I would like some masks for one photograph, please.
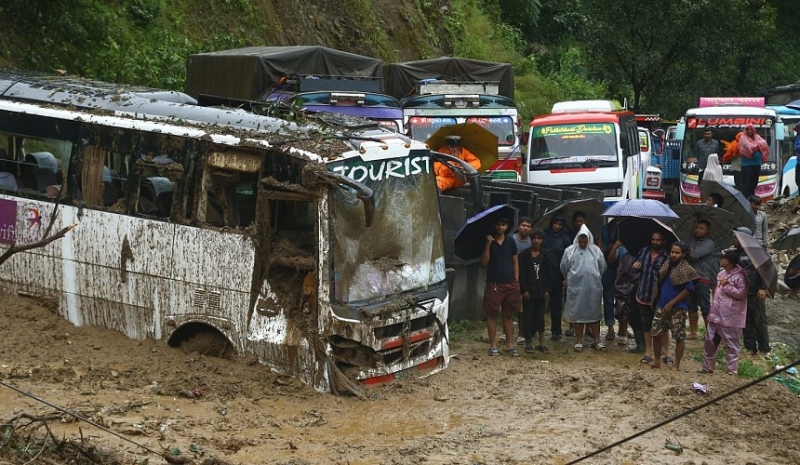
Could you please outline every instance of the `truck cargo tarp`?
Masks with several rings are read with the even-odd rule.
[[[471,59],[448,57],[442,57],[434,59],[389,64],[384,67],[384,92],[396,98],[401,99],[409,95],[421,79],[436,79],[450,81],[473,82],[499,82],[499,94],[506,97],[513,99],[514,93],[513,71],[510,64],[490,62]]]
[[[366,78],[382,78],[383,66],[381,60],[319,46],[285,46],[275,47],[263,46],[227,50],[190,55],[187,60],[186,92],[195,98],[201,94],[211,95],[244,100],[254,100],[261,96],[283,77],[293,78],[307,76],[344,76]]]

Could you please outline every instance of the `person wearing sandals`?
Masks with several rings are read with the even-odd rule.
[[[657,308],[652,325],[652,330],[654,357],[652,368],[661,368],[661,352],[667,335],[670,331],[676,344],[674,362],[674,370],[679,371],[685,347],[686,327],[689,306],[687,300],[689,296],[694,290],[694,284],[700,277],[699,273],[685,259],[689,249],[685,242],[679,241],[672,244],[670,249],[669,260],[662,265],[659,271],[659,293],[653,298],[657,303]]]
[[[548,229],[545,232],[545,238],[542,246],[544,254],[547,256],[549,262],[555,265],[553,271],[550,275],[548,306],[551,319],[551,340],[556,341],[560,340],[562,336],[562,313],[564,285],[564,277],[557,265],[561,262],[565,249],[571,245],[571,241],[564,229],[566,218],[561,214],[555,214],[551,219]]]
[[[602,275],[606,268],[606,260],[600,248],[594,244],[594,238],[586,225],[582,225],[575,238],[573,244],[566,249],[560,263],[560,271],[566,278],[566,299],[564,316],[566,320],[574,325],[576,340],[574,350],[578,352],[583,350],[583,341],[584,329],[588,326],[592,331],[593,343],[592,347],[598,350],[603,350],[607,347],[600,340],[600,322],[602,315],[601,307],[602,293]]]
[[[537,228],[532,231],[531,238],[531,246],[521,251],[518,258],[519,266],[519,278],[523,312],[525,348],[525,353],[532,353],[536,350],[546,354],[551,352],[544,343],[545,321],[545,308],[546,300],[549,296],[548,287],[549,279],[548,274],[552,267],[541,249],[545,232]],[[534,348],[532,344],[532,336],[535,331],[538,335],[538,345]]]
[[[692,340],[697,339],[697,334],[700,313],[707,325],[710,306],[711,291],[716,284],[716,276],[719,269],[718,261],[715,256],[715,244],[710,235],[711,229],[711,224],[709,220],[700,218],[696,223],[694,229],[694,236],[686,241],[689,248],[689,252],[685,259],[699,272],[701,278],[695,283],[694,292],[690,295],[689,306],[689,334],[686,338]]]
[[[521,311],[521,296],[519,282],[518,253],[516,243],[505,235],[510,222],[506,217],[496,220],[493,226],[493,233],[486,236],[486,244],[481,259],[481,264],[487,267],[486,280],[483,299],[483,308],[487,316],[487,330],[490,344],[489,355],[499,355],[496,336],[497,320],[502,314],[502,326],[506,338],[505,342],[506,346],[504,352],[509,355],[519,356],[513,337],[513,315]]]
[[[661,267],[669,259],[665,249],[665,235],[659,231],[654,231],[651,236],[651,246],[643,247],[637,254],[637,259],[632,266],[634,270],[641,270],[640,278],[635,295],[635,299],[642,325],[638,327],[642,332],[642,336],[636,335],[637,327],[632,325],[636,338],[644,340],[645,354],[641,359],[641,363],[649,363],[653,361],[653,348],[651,331],[654,313],[653,309],[654,297],[658,288],[658,274]],[[668,341],[665,345],[665,363],[667,363],[666,352]]]
[[[748,280],[747,274],[739,264],[739,254],[733,250],[726,250],[719,259],[719,263],[722,269],[717,276],[717,286],[709,314],[706,338],[704,343],[703,364],[701,373],[713,373],[719,344],[714,340],[717,335],[725,345],[726,359],[726,370],[729,375],[737,375],[740,356],[740,337],[745,326],[747,311],[747,304]]]

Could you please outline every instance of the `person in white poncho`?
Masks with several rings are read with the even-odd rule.
[[[602,275],[606,267],[606,261],[600,248],[594,244],[594,238],[586,225],[582,225],[571,246],[566,249],[559,267],[566,278],[566,300],[564,316],[567,321],[574,324],[576,340],[574,350],[579,352],[583,350],[583,335],[587,325],[592,331],[594,341],[592,347],[598,350],[603,350],[607,347],[600,340],[600,321],[602,317],[601,305],[602,293]]]

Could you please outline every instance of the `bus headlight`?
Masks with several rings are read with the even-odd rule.
[[[621,190],[621,188],[610,188],[608,189],[604,189],[603,192],[604,196],[609,196],[613,197],[614,196],[620,196],[622,195]]]
[[[760,196],[768,196],[774,193],[775,185],[774,183],[770,183],[768,184],[758,185],[755,190],[755,195]]]
[[[690,194],[695,194],[699,195],[700,194],[700,190],[698,185],[696,184],[691,184],[686,182],[682,182],[681,185],[683,191]]]

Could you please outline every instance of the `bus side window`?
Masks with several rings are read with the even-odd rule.
[[[66,179],[65,170],[69,165],[73,144],[69,141],[50,139],[41,139],[14,137],[14,156],[10,157],[9,164],[12,158],[17,165],[18,173],[12,172],[18,184],[19,190],[32,194],[36,197],[45,197],[54,198],[65,193],[67,189],[62,189]]]
[[[212,168],[207,170],[203,181],[205,194],[204,201],[205,223],[217,227],[225,227],[243,229],[251,225],[255,221],[257,173]]]
[[[88,146],[83,149],[83,155],[79,173],[79,187],[76,197],[88,206],[97,207],[111,207],[118,203],[125,195],[124,185],[125,179],[123,175],[108,165],[119,168],[122,163],[122,156],[98,146]]]
[[[142,214],[167,219],[171,216],[174,186],[169,178],[157,176],[141,177],[139,189],[138,211]]]

